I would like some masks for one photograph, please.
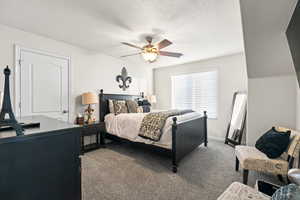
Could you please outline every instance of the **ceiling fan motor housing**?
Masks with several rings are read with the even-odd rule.
[[[153,39],[151,36],[148,36],[145,38],[148,43],[151,44]]]

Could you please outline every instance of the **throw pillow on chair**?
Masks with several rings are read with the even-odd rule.
[[[255,147],[262,152],[272,159],[280,157],[283,152],[285,152],[288,146],[290,141],[290,137],[291,131],[281,132],[276,130],[275,127],[273,127],[262,136],[257,140]]]

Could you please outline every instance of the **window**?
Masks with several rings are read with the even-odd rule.
[[[218,71],[210,71],[208,72],[197,73],[182,75],[172,76],[172,107],[178,109],[191,109],[195,111],[200,112],[207,111],[208,117],[213,119],[217,118],[217,104],[218,82],[217,80],[218,76]]]

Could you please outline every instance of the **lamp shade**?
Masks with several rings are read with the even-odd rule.
[[[148,96],[148,98],[147,98],[150,103],[156,103],[157,101],[156,95],[150,95],[152,96]]]
[[[86,92],[88,93],[83,93],[82,96],[82,104],[86,105],[89,104],[97,104],[98,102],[98,98],[96,94],[91,92]]]

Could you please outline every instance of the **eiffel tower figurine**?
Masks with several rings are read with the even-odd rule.
[[[10,96],[10,90],[9,81],[9,77],[11,72],[8,66],[4,69],[5,80],[4,89],[4,95],[1,112],[0,115],[0,127],[4,126],[8,126],[13,128],[14,129],[15,129],[17,136],[22,135],[24,135],[23,131],[24,131],[23,127],[18,123],[13,113],[12,108]],[[8,114],[9,118],[7,119],[6,117]]]

